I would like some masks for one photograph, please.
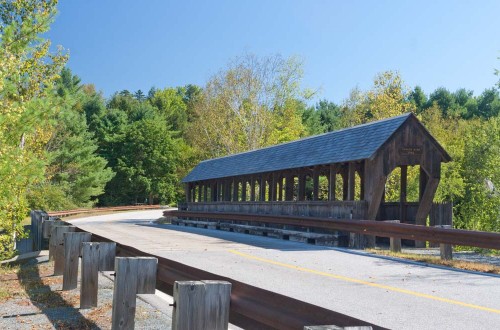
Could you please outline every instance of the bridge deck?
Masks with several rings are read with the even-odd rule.
[[[276,292],[389,328],[406,329],[449,328],[494,328],[500,323],[500,277],[420,265],[370,256],[355,251],[328,248],[281,240],[213,230],[172,226],[152,226],[148,221],[161,217],[161,211],[143,211],[110,215],[74,220],[73,223],[83,229],[144,251]]]

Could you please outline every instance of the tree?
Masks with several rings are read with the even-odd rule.
[[[51,88],[68,57],[60,52],[49,53],[50,42],[40,37],[43,33],[47,32],[56,12],[57,0],[11,0],[0,3],[0,144],[0,258],[13,254],[14,235],[23,235],[23,228],[19,224],[27,214],[26,191],[35,183],[43,179],[45,160],[44,146],[50,137],[50,118],[59,107],[56,99],[50,95]]]
[[[31,195],[42,194],[48,189],[53,191],[57,188],[61,190],[64,200],[55,200],[45,199],[45,205],[35,203],[40,200],[35,198],[32,207],[53,210],[62,209],[69,206],[82,207],[92,206],[98,202],[95,198],[103,193],[105,185],[113,176],[111,169],[106,167],[107,161],[96,154],[98,147],[92,133],[88,131],[84,114],[76,111],[72,108],[66,108],[58,114],[58,124],[55,128],[55,133],[48,145],[50,161],[47,172],[48,181],[39,186],[40,189],[32,189]]]
[[[477,104],[477,111],[476,116],[483,118],[488,118],[495,117],[499,116],[500,112],[500,99],[498,90],[494,88],[487,89],[478,97]]]
[[[493,117],[487,120],[481,119],[472,120],[468,122],[468,126],[463,136],[464,144],[464,157],[463,161],[462,174],[465,184],[465,193],[464,198],[458,205],[457,227],[475,230],[492,231],[500,231],[500,140],[500,117]]]
[[[124,112],[127,116],[129,121],[131,122],[140,120],[144,118],[152,118],[157,114],[153,106],[147,102],[142,102],[138,100],[129,93],[119,92],[121,93],[115,93],[110,99],[107,104],[107,109],[118,109]]]
[[[106,167],[107,161],[96,154],[98,147],[93,133],[88,130],[85,113],[82,109],[82,103],[93,96],[88,95],[81,91],[80,79],[72,74],[70,70],[65,68],[57,82],[56,89],[58,95],[65,99],[65,105],[56,116],[56,124],[53,128],[53,135],[46,147],[49,160],[45,181],[30,190],[30,207],[35,208],[40,208],[48,210],[60,209],[72,206],[79,207],[91,206],[98,202],[95,198],[104,192],[104,186],[113,176],[111,169]],[[62,196],[64,200],[58,199],[52,200],[43,196],[47,190],[52,192],[53,197]],[[57,189],[61,191],[58,195],[54,193]]]
[[[303,96],[299,86],[302,75],[302,64],[294,58],[285,59],[278,55],[270,57],[260,58],[253,55],[247,55],[233,61],[223,70],[211,78],[197,99],[194,108],[196,120],[190,125],[188,137],[189,141],[201,154],[201,158],[222,156],[228,154],[250,150],[277,143],[284,138],[275,132],[278,128],[284,129],[287,124],[282,118],[286,114],[291,125],[287,130],[286,139],[295,139],[301,136],[304,132],[302,125],[297,125],[300,118],[299,104],[290,100],[299,99]]]
[[[170,203],[176,201],[178,179],[176,175],[176,169],[179,156],[179,147],[180,141],[173,139],[170,132],[164,122],[158,118],[137,121],[128,126],[121,144],[120,152],[115,169],[117,175],[107,186],[107,202],[117,204],[129,204],[135,202],[153,201],[153,198],[162,203]]]
[[[57,93],[60,97],[64,97],[68,95],[75,95],[82,89],[81,83],[81,79],[77,76],[72,74],[70,68],[64,67],[61,72],[56,89]]]
[[[187,120],[190,123],[196,120],[196,113],[194,108],[196,103],[199,99],[199,98],[202,93],[202,88],[195,85],[189,84],[185,86],[177,88],[178,93],[182,98],[185,104],[186,104]]]
[[[428,100],[426,94],[425,94],[420,86],[416,86],[410,93],[409,98],[410,102],[414,104],[416,109],[416,113],[421,113],[426,107],[427,102]]]
[[[143,91],[139,89],[139,90],[134,93],[134,95],[135,99],[139,101],[140,102],[144,101],[146,99],[146,95],[142,92]]]
[[[353,90],[341,109],[342,116],[341,127],[348,127],[403,114],[409,112],[416,112],[416,105],[411,101],[410,94],[399,73],[392,71],[387,71],[378,74],[374,79],[373,86],[370,90],[363,92],[358,89]]]
[[[314,107],[303,108],[302,119],[309,135],[314,135],[332,131],[342,128],[342,112],[340,107],[334,103],[324,99],[319,101]]]
[[[456,108],[456,103],[455,96],[444,87],[439,87],[434,92],[430,94],[429,99],[427,103],[427,108],[429,108],[435,103],[442,110],[443,116],[447,117],[455,114],[454,111]]]
[[[374,80],[373,88],[367,92],[367,98],[368,110],[366,114],[366,119],[370,121],[373,120],[378,120],[410,112],[415,112],[416,109],[414,104],[408,100],[409,98],[409,92],[402,79],[399,72],[387,71],[377,75]]]
[[[158,89],[150,99],[151,104],[156,107],[161,115],[165,117],[165,122],[175,131],[183,133],[186,127],[188,121],[187,106],[179,89],[169,88],[159,90]]]

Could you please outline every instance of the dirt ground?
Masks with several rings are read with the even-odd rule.
[[[20,264],[7,266],[0,266],[0,329],[111,329],[113,282],[110,277],[103,273],[99,274],[98,307],[91,309],[79,309],[80,288],[69,291],[61,291],[63,276],[53,276],[53,264],[46,256],[31,259]],[[167,329],[171,327],[171,317],[159,309],[138,298],[136,304],[135,324],[137,329]]]

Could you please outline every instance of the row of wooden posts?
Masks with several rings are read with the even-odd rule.
[[[98,281],[98,271],[114,271],[115,278],[114,283],[112,313],[112,329],[134,329],[135,320],[136,294],[155,294],[157,270],[157,258],[151,257],[116,257],[116,243],[102,242],[91,242],[91,233],[85,232],[76,232],[75,227],[56,220],[45,220],[43,224],[43,238],[49,238],[49,260],[54,260],[54,275],[63,275],[63,284],[62,291],[77,289],[78,279],[79,258],[81,258],[80,308],[90,308],[97,307]],[[174,298],[172,324],[172,329],[228,329],[231,283],[223,281],[176,281],[174,285]]]
[[[452,245],[450,244],[445,244],[441,243],[440,245],[439,243],[440,249],[440,256],[442,260],[452,260]],[[391,252],[401,252],[401,238],[395,237],[390,237],[390,248]],[[450,229],[453,227],[450,225],[438,225],[434,227],[437,227],[446,229]],[[396,223],[400,223],[400,220],[386,220],[383,222]]]

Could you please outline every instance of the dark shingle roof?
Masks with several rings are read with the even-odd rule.
[[[189,182],[259,173],[318,165],[352,161],[370,158],[412,114],[405,114],[399,116],[310,137],[265,148],[203,161],[196,166],[182,181]]]

